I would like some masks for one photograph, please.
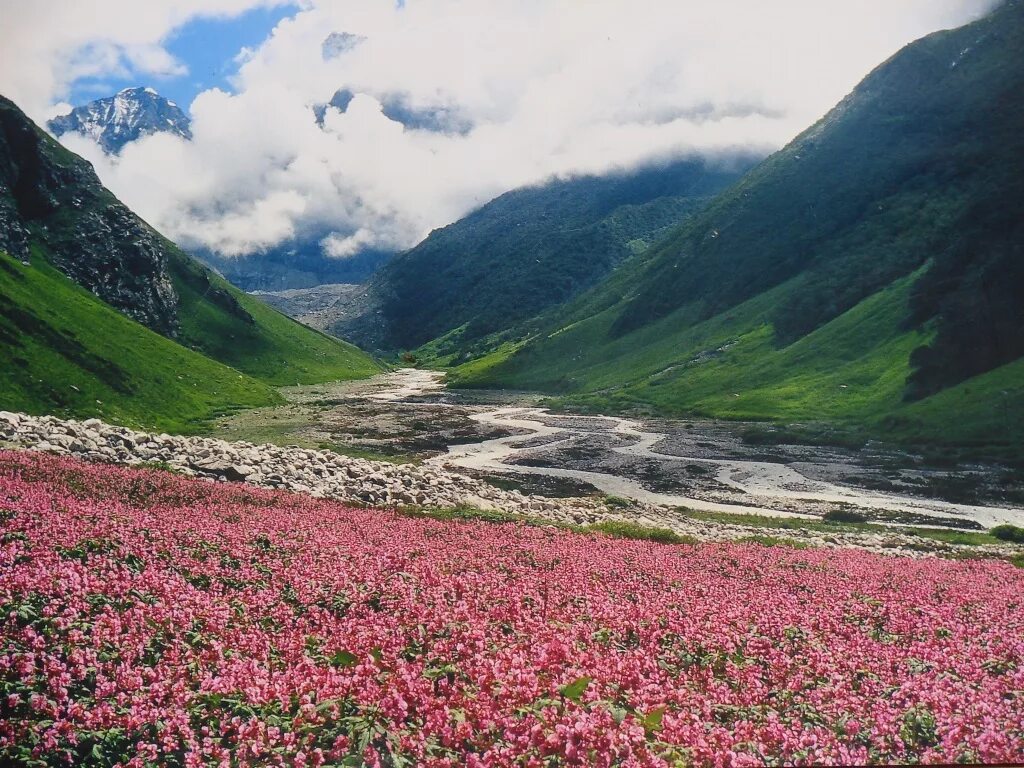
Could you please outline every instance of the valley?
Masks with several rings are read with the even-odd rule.
[[[18,4],[3,16],[0,111],[0,766],[87,767],[680,768],[798,765],[1024,765],[1024,4],[1024,0],[857,4],[581,3],[330,3],[299,3]]]

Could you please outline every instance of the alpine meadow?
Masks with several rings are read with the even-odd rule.
[[[105,768],[295,767],[738,768],[745,766],[1024,765],[1024,0],[717,1],[472,3],[455,0],[155,0],[149,3],[0,0],[0,765]]]

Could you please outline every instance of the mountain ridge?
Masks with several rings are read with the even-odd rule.
[[[458,221],[433,231],[415,247],[395,256],[376,273],[359,299],[363,307],[334,327],[338,333],[377,350],[409,349],[452,333],[454,346],[473,344],[490,334],[507,332],[536,315],[575,296],[643,248],[662,231],[698,209],[714,193],[736,180],[755,158],[739,153],[716,160],[693,155],[599,175],[582,175],[511,190],[482,205]]]
[[[113,96],[97,99],[74,108],[68,114],[55,117],[47,122],[47,127],[57,138],[69,132],[78,133],[93,139],[109,154],[118,154],[127,143],[155,133],[168,133],[187,140],[192,138],[190,119],[176,103],[161,96],[154,89],[147,87],[124,88]]]
[[[982,376],[1008,382],[1003,371],[1022,356],[1024,317],[1024,188],[1018,174],[1024,162],[1024,107],[1015,95],[1024,91],[1024,4],[1010,1],[971,25],[922,37],[882,64],[821,120],[754,169],[643,255],[537,325],[529,338],[454,369],[452,376],[462,385],[541,389],[594,408],[648,407],[663,413],[874,425],[875,434],[933,433],[935,410],[915,405],[968,382],[987,392]],[[856,383],[833,379],[796,350],[810,341],[839,367],[862,362]],[[852,322],[864,323],[868,306],[886,309],[886,324],[872,327],[879,343],[868,349],[839,329]],[[986,419],[982,401],[964,406],[965,419]],[[1005,395],[1020,409],[1021,388],[1008,384]],[[957,424],[949,430],[951,439],[970,426]],[[884,338],[902,341],[884,352]]]
[[[11,255],[13,264],[4,259],[6,285],[0,315],[0,347],[8,359],[21,361],[7,373],[13,378],[0,392],[0,402],[13,399],[39,410],[57,406],[74,409],[68,413],[88,415],[102,403],[117,402],[122,412],[138,419],[151,409],[151,421],[196,424],[221,410],[276,401],[273,386],[369,376],[382,366],[352,346],[293,321],[227,283],[147,225],[103,187],[89,163],[65,149],[33,123],[10,101],[0,96],[0,251]],[[183,389],[169,379],[165,360],[177,360],[195,393]],[[70,380],[79,390],[103,393],[94,399],[56,396]],[[89,293],[90,302],[64,284],[57,274]],[[92,323],[109,329],[114,338],[92,333]],[[131,393],[150,392],[135,403]],[[116,322],[109,314],[116,311],[125,322]],[[51,305],[59,295],[66,308]],[[149,330],[167,342],[154,341]]]

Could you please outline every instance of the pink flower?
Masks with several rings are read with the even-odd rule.
[[[0,510],[0,576],[0,677],[11,692],[2,700],[14,716],[0,719],[0,763],[11,761],[17,744],[33,743],[40,758],[55,761],[66,749],[99,749],[120,765],[160,764],[168,754],[185,755],[185,765],[325,765],[363,754],[368,764],[408,763],[426,766],[661,765],[741,766],[766,763],[1024,762],[1024,610],[1024,573],[1003,562],[907,560],[853,551],[802,551],[738,545],[670,546],[509,525],[439,522],[236,485],[204,483],[158,472],[91,465],[55,457],[0,452]]]

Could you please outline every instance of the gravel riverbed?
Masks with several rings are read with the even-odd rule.
[[[81,421],[0,411],[0,448],[31,450],[72,456],[94,462],[162,467],[187,475],[286,490],[368,506],[446,508],[462,505],[549,520],[558,524],[590,524],[611,519],[662,527],[704,540],[736,539],[771,532],[759,527],[707,521],[690,517],[685,510],[637,502],[627,506],[603,496],[556,498],[501,489],[484,481],[434,465],[396,464],[350,457],[329,451],[242,442],[229,442],[209,437],[160,434],[138,431],[92,419]],[[964,551],[1001,556],[1019,553],[1022,549],[1011,545],[963,547],[906,534],[894,528],[890,531],[865,533],[783,530],[778,535],[823,547],[848,547],[918,556]]]

